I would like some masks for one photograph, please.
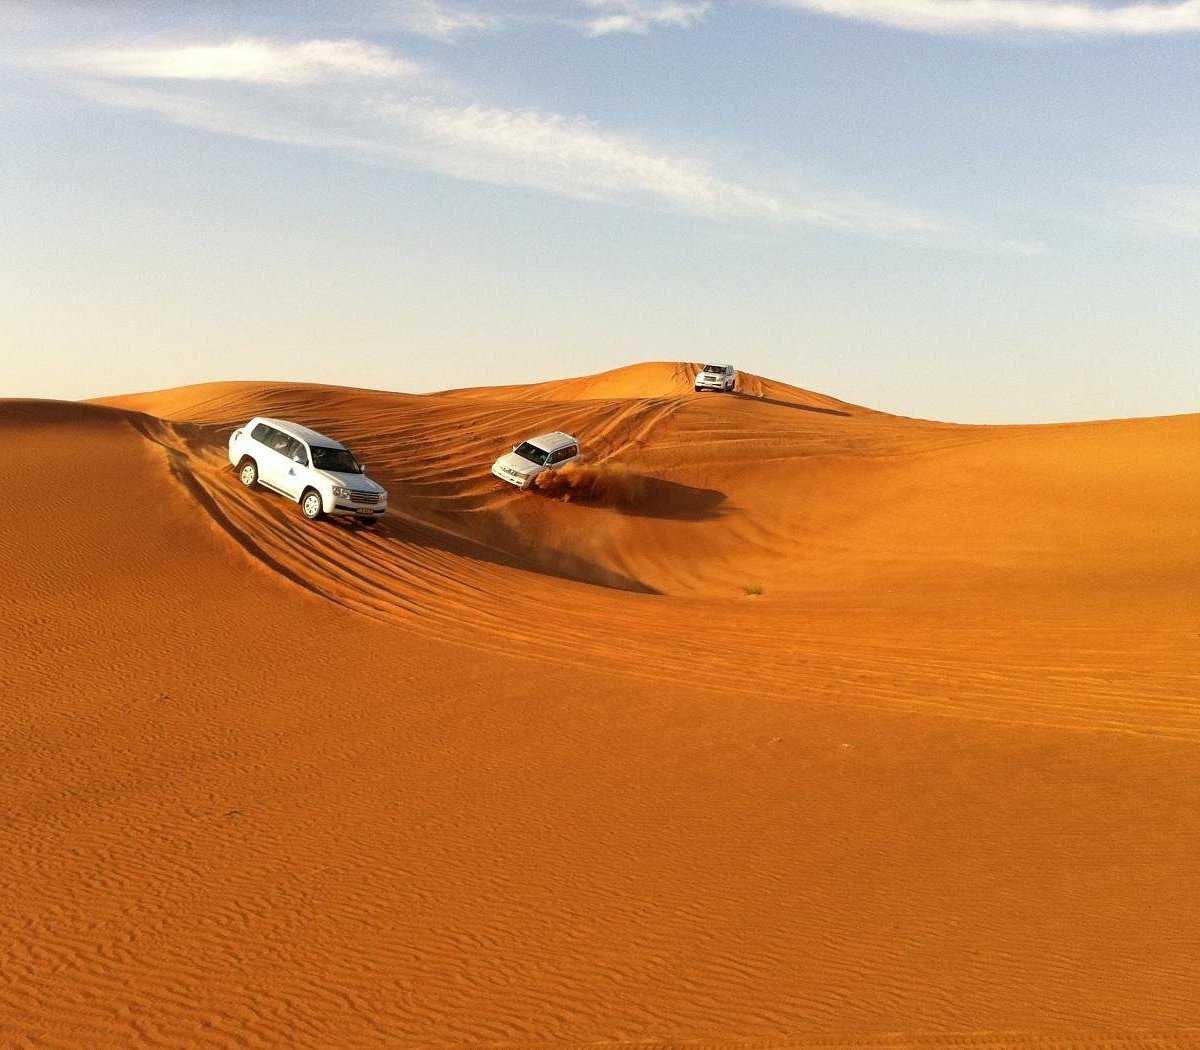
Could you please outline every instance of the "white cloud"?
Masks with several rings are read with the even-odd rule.
[[[392,17],[396,27],[406,32],[449,43],[462,34],[492,32],[504,27],[509,21],[491,5],[488,9],[461,3],[450,4],[437,0],[409,0],[396,8]]]
[[[1158,186],[1139,188],[1125,193],[1127,204],[1126,210],[1136,225],[1146,230],[1200,239],[1200,187],[1172,187]]]
[[[654,29],[687,29],[700,22],[712,6],[712,0],[395,0],[389,3],[347,1],[342,10],[348,9],[353,20],[366,27],[392,29],[449,43],[464,35],[543,26],[553,26],[580,32],[592,37],[621,33],[647,34]]]
[[[666,210],[708,218],[810,226],[940,242],[964,239],[983,245],[980,237],[929,215],[851,192],[790,186],[786,191],[715,171],[703,158],[604,128],[586,118],[530,109],[519,110],[459,102],[413,64],[383,48],[355,41],[285,44],[257,39],[213,45],[118,49],[78,49],[44,58],[40,65],[64,72],[68,86],[99,104],[146,111],[174,123],[232,135],[324,149],[483,183],[524,187],[571,198]]]
[[[584,5],[597,13],[585,23],[586,30],[592,37],[624,32],[644,34],[657,27],[687,29],[702,19],[712,5],[708,0],[584,0]]]
[[[1151,36],[1200,31],[1200,0],[1184,0],[1178,3],[1138,3],[1112,7],[1061,0],[765,0],[776,6],[821,13],[858,21],[920,31],[954,34],[980,34],[1010,32],[1033,32],[1099,36]]]
[[[457,159],[456,166],[492,181],[525,181],[546,188],[565,188],[574,195],[602,198],[636,195],[659,199],[690,211],[714,215],[738,213],[776,216],[783,210],[779,201],[738,184],[717,178],[700,162],[651,149],[629,138],[603,131],[587,120],[531,111],[515,111],[479,106],[442,106],[407,103],[394,112],[420,139],[446,148]]]
[[[107,79],[203,80],[285,85],[360,78],[387,79],[413,76],[417,71],[417,65],[397,57],[384,48],[357,40],[318,40],[289,44],[254,38],[243,38],[224,43],[124,48],[78,48],[50,54],[44,63],[61,69]]]

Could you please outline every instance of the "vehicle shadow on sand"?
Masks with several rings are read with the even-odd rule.
[[[745,401],[749,401],[771,405],[777,407],[799,410],[812,413],[844,417],[849,417],[853,414],[847,411],[828,407],[810,405],[763,396],[734,391],[731,396]]]
[[[645,474],[599,466],[583,466],[573,469],[569,467],[540,475],[531,494],[578,506],[607,508],[628,516],[677,521],[708,521],[722,517],[727,510],[725,493],[715,489],[696,487]]]

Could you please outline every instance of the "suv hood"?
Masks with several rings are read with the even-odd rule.
[[[315,472],[336,485],[351,489],[381,493],[385,492],[384,488],[364,474],[334,472],[327,470],[319,470]]]

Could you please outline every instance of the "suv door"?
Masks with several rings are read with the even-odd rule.
[[[283,466],[280,488],[293,498],[297,500],[307,484],[309,469],[309,457],[307,448],[298,439],[288,437],[286,449],[281,453],[287,459]]]
[[[266,423],[254,428],[253,436],[257,444],[256,453],[260,481],[269,487],[277,489],[281,488],[285,460],[278,451],[278,447],[287,440],[286,436]]]
[[[296,440],[272,427],[268,427],[266,436],[261,440],[262,454],[259,465],[260,480],[283,494],[296,497],[300,490],[293,491],[295,482],[295,463],[292,458],[292,445]]]
[[[571,446],[565,446],[557,450],[550,456],[547,465],[553,468],[559,467],[571,457]]]

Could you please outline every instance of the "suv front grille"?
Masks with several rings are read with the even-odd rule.
[[[377,504],[379,501],[379,495],[373,492],[361,490],[350,490],[350,498],[353,503],[364,504]]]

